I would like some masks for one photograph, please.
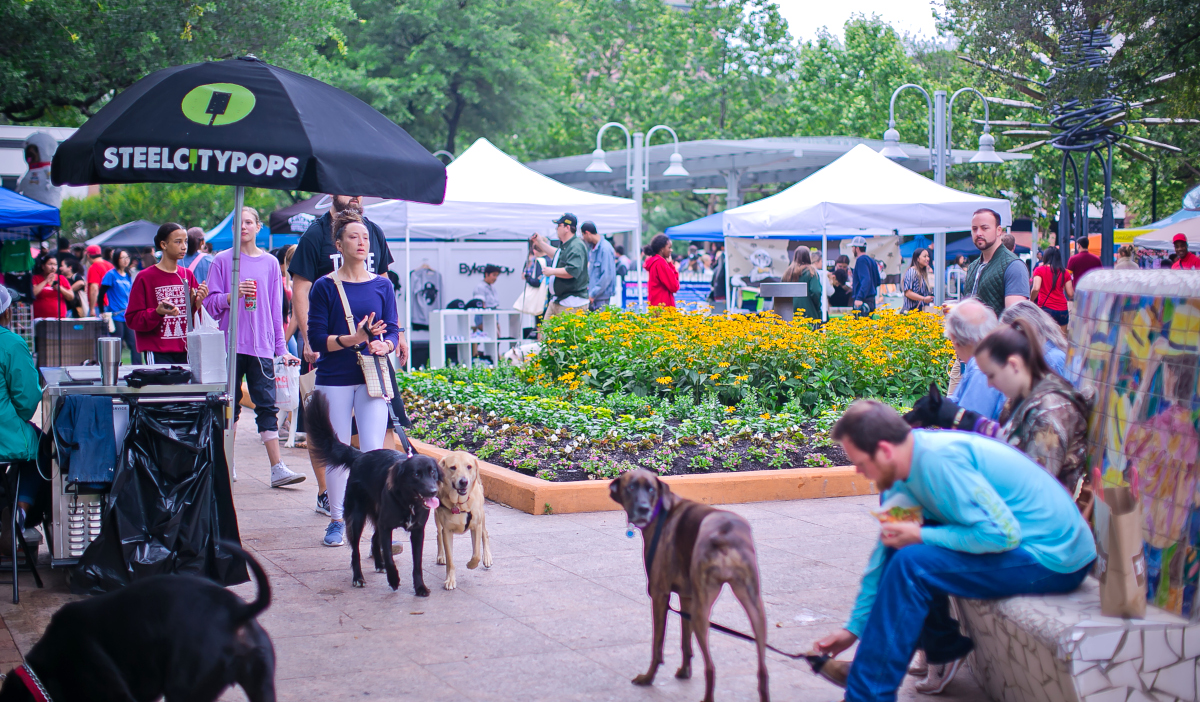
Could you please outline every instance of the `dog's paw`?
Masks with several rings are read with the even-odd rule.
[[[415,595],[419,597],[428,597],[431,591],[427,586],[423,585],[415,588]]]
[[[355,578],[352,582],[352,586],[356,588],[364,588],[366,583],[365,584],[365,580],[359,578]]]
[[[691,675],[691,669],[690,665],[683,665],[676,671],[675,676],[678,679],[690,679]]]
[[[473,569],[477,568],[480,562],[480,558],[476,556],[471,558],[466,565],[468,569]]]
[[[649,674],[640,674],[634,678],[631,682],[636,685],[643,686],[649,686],[653,684],[654,678],[656,676]]]
[[[485,552],[482,560],[482,564],[486,570],[492,568],[493,561],[490,552]]]
[[[449,590],[456,589],[456,578],[454,574],[449,574],[445,580],[444,585],[444,589]]]
[[[446,559],[444,554],[439,553],[436,559],[435,563],[438,565],[446,565]]]
[[[392,590],[394,591],[398,590],[400,583],[399,575],[397,571],[389,570],[387,574],[387,581]]]
[[[378,573],[384,573],[386,572],[386,568],[382,566],[376,566],[375,568],[375,572]]]

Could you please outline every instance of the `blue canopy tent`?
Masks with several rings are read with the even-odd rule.
[[[233,215],[231,211],[217,226],[205,233],[205,241],[212,246],[214,252],[231,248],[233,240],[231,223]],[[258,246],[265,249],[298,243],[299,239],[299,234],[272,234],[268,227],[263,226],[259,231],[256,237],[256,242]]]
[[[968,257],[968,259],[979,255],[979,250],[974,244],[969,236],[946,245],[946,258],[949,262],[959,255],[963,255]],[[1018,244],[1015,249],[1017,255],[1030,253],[1030,248]]]
[[[669,237],[674,240],[722,242],[724,238],[723,212],[719,212],[692,221],[666,228],[664,232]]]
[[[4,188],[0,188],[0,230],[10,232],[37,239],[44,239],[61,226],[60,214],[58,209]]]

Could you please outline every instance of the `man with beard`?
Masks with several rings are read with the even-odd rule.
[[[928,658],[929,676],[917,688],[927,694],[940,694],[974,646],[949,613],[949,596],[976,599],[994,599],[1018,595],[1066,593],[1075,590],[1087,575],[1096,556],[1092,532],[1068,493],[1057,480],[1013,446],[968,432],[912,430],[893,408],[872,399],[856,401],[833,427],[831,437],[839,441],[859,473],[874,481],[888,505],[900,504],[906,514],[893,518],[891,509],[883,516],[880,537],[869,560],[851,616],[845,627],[813,644],[820,652],[834,657],[861,638],[853,662],[827,661],[821,675],[846,688],[846,701],[894,700],[915,649],[922,648]]]
[[[982,254],[967,270],[963,287],[964,296],[977,297],[999,317],[1007,306],[1030,297],[1029,271],[1017,256],[1002,244],[1003,229],[1000,215],[994,211],[986,208],[975,211],[972,221],[972,241]]]
[[[332,236],[332,217],[348,208],[362,213],[361,195],[332,195],[331,208],[311,224],[300,239],[288,270],[293,279],[292,307],[298,323],[303,344],[302,357],[302,373],[307,373],[319,357],[320,351],[312,349],[308,342],[309,295],[313,284],[317,279],[330,273],[341,264],[340,255],[335,248]],[[363,217],[363,223],[367,228],[370,238],[369,256],[366,264],[368,270],[377,275],[385,275],[393,260],[384,234],[378,225]],[[325,479],[325,465],[314,462],[313,467],[318,483],[317,512],[329,516]],[[401,365],[406,360],[408,349],[402,327],[396,349]],[[396,412],[403,413],[399,407]]]

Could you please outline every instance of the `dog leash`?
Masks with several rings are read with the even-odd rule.
[[[51,702],[51,698],[40,680],[33,671],[27,664],[23,664],[12,671],[20,679],[36,702]]]
[[[655,558],[665,520],[666,512],[661,509],[661,496],[655,507],[656,516],[655,521],[655,527],[646,558],[646,567],[648,579],[651,565]],[[794,654],[783,651],[769,644],[765,644],[765,648],[773,652],[791,659],[805,659],[815,674],[819,674],[824,665],[833,658],[826,655],[816,655],[809,653]],[[749,635],[717,623],[709,621],[709,627],[727,635],[747,641],[757,643],[756,639]],[[683,619],[691,621],[690,614],[674,608],[668,602],[668,610],[677,614]]]

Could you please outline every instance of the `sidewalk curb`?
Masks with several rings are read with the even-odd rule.
[[[792,469],[669,476],[662,478],[680,496],[706,504],[729,504],[878,494],[874,484],[856,472],[852,466],[815,469]],[[621,509],[609,496],[609,480],[594,480],[567,482],[549,482],[479,460],[487,498],[530,514],[555,514],[608,511]],[[451,451],[413,439],[414,444],[421,453],[439,459]]]

